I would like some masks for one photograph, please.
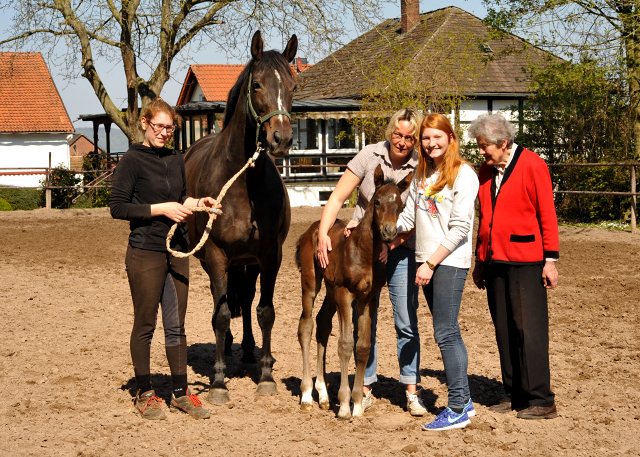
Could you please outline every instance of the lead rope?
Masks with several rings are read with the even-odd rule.
[[[171,241],[179,224],[175,222],[167,234],[166,246],[168,251],[174,256],[178,258],[185,258],[190,256],[202,248],[209,236],[211,230],[215,214],[222,214],[221,210],[215,208],[195,207],[190,207],[190,211],[200,212],[204,211],[209,212],[209,219],[199,242],[192,251],[185,253],[173,250],[170,246]],[[259,145],[256,151],[252,157],[247,162],[240,171],[237,172],[223,187],[215,200],[217,204],[221,202],[228,190],[235,181],[247,168],[256,166],[254,165],[259,156],[262,149]]]

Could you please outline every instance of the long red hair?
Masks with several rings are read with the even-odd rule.
[[[442,114],[436,113],[432,113],[425,117],[421,125],[420,132],[419,149],[420,155],[416,173],[418,178],[419,183],[427,179],[435,170],[433,161],[422,145],[422,133],[425,128],[433,128],[445,132],[449,139],[449,144],[443,158],[443,161],[440,168],[440,175],[437,180],[431,188],[431,195],[439,192],[447,185],[452,188],[458,175],[460,167],[467,162],[460,156],[458,138],[448,118]]]

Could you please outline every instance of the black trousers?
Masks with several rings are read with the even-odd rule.
[[[159,305],[161,304],[163,325],[165,334],[165,349],[175,389],[176,379],[180,379],[186,391],[187,361],[187,344],[184,326],[187,304],[189,279],[189,258],[176,258],[169,253],[139,249],[128,246],[125,263],[134,307],[134,322],[130,340],[130,349],[135,373],[139,389],[144,385],[150,385],[150,351],[151,341],[155,330]]]
[[[550,406],[554,404],[555,396],[550,387],[548,317],[547,292],[542,283],[542,265],[532,265],[516,266],[496,263],[484,264],[484,271],[489,307],[495,330],[497,344],[499,352],[504,389],[514,408],[525,408],[531,406]]]

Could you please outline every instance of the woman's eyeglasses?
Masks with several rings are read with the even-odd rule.
[[[176,130],[176,126],[174,125],[166,126],[168,125],[155,124],[149,121],[148,122],[148,123],[156,134],[161,132],[164,130],[168,133],[172,133]]]
[[[416,139],[412,136],[405,136],[397,132],[393,132],[392,134],[392,138],[399,141],[403,139],[408,143],[415,143]]]

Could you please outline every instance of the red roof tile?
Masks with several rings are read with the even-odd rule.
[[[0,133],[64,132],[73,132],[74,128],[69,116],[47,67],[40,53],[20,53],[6,52],[0,54]]]
[[[190,66],[178,100],[176,104],[178,106],[189,103],[196,85],[199,84],[203,92],[206,101],[213,102],[219,101],[226,102],[229,92],[237,80],[245,65],[202,64],[201,64],[195,64]],[[302,64],[299,57],[295,66],[291,65],[292,73],[300,73],[313,66],[310,64]]]

